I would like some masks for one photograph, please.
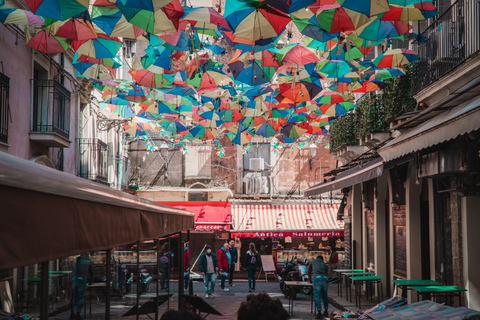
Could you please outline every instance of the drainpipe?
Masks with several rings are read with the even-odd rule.
[[[301,149],[299,149],[299,154],[298,169],[299,169],[298,172],[299,190],[299,195],[301,195]]]

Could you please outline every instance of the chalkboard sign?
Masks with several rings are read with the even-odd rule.
[[[272,271],[276,271],[274,260],[272,255],[261,255],[262,265],[263,271],[267,272]]]

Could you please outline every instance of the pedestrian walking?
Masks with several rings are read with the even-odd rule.
[[[87,282],[93,282],[93,268],[90,262],[88,253],[84,253],[77,258],[76,262],[73,267],[72,278],[72,296],[70,305],[71,311],[70,319],[78,320],[83,318],[80,315],[83,308],[84,301],[87,289]]]
[[[164,243],[160,250],[159,255],[159,264],[160,274],[161,272],[160,280],[161,290],[169,291],[169,274],[171,265],[170,260],[171,262],[171,255],[169,245],[167,241],[166,243]]]
[[[187,290],[189,285],[190,271],[190,251],[188,247],[188,243],[185,243],[184,254],[184,286],[185,290]]]
[[[219,266],[219,274],[221,277],[221,283],[220,285],[221,289],[227,292],[229,289],[225,287],[225,281],[228,275],[229,267],[231,260],[230,253],[228,249],[229,246],[228,243],[225,243],[222,248],[221,247],[218,254]]]
[[[249,249],[246,254],[244,263],[243,267],[246,269],[248,274],[249,292],[255,291],[255,273],[258,267],[259,261],[259,257],[254,243],[250,243],[249,245]]]
[[[327,296],[328,286],[327,280],[328,266],[324,263],[322,255],[318,255],[317,258],[312,260],[309,266],[308,271],[308,275],[311,280],[313,284],[314,294],[317,310],[318,310],[317,319],[321,319],[324,317],[328,317],[328,294]],[[324,310],[323,317],[321,312],[322,306],[322,299],[324,306]]]
[[[231,261],[229,273],[229,285],[235,287],[235,284],[233,284],[233,274],[235,270],[235,265],[238,259],[238,252],[236,247],[235,246],[235,241],[233,240],[231,240],[229,244],[229,252],[231,257]]]
[[[208,298],[215,298],[214,293],[216,277],[216,273],[219,268],[218,261],[211,248],[210,245],[205,245],[205,252],[200,256],[199,263],[199,267],[202,274],[204,278],[205,292],[205,296],[208,300]]]

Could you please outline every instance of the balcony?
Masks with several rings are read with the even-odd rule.
[[[418,52],[420,59],[417,63],[416,80],[414,83],[414,93],[419,92],[474,56],[480,49],[480,12],[479,5],[477,0],[458,0],[451,7],[429,25],[427,29],[422,33],[429,41],[416,43],[417,48],[413,48]],[[458,74],[459,79],[466,78]],[[456,81],[453,78],[448,80]]]
[[[81,138],[77,139],[78,143],[79,157],[80,163],[79,170],[77,175],[80,177],[108,185],[108,148],[107,144],[100,140],[96,139],[91,139]]]
[[[31,139],[40,143],[48,147],[69,148],[71,143],[69,139],[70,119],[70,110],[71,106],[70,99],[70,92],[61,84],[55,80],[33,79],[33,111],[32,128],[29,134]]]

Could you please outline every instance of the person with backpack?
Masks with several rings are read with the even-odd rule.
[[[245,269],[246,269],[248,274],[249,292],[255,291],[255,274],[259,264],[259,256],[254,243],[250,243],[249,246],[249,251],[247,251],[245,258],[244,264],[243,265]]]
[[[165,290],[168,291],[169,289],[169,278],[170,266],[171,268],[170,262],[171,254],[169,250],[169,245],[167,241],[166,243],[164,243],[160,250],[159,255],[159,270],[161,274],[160,278],[161,290]]]

